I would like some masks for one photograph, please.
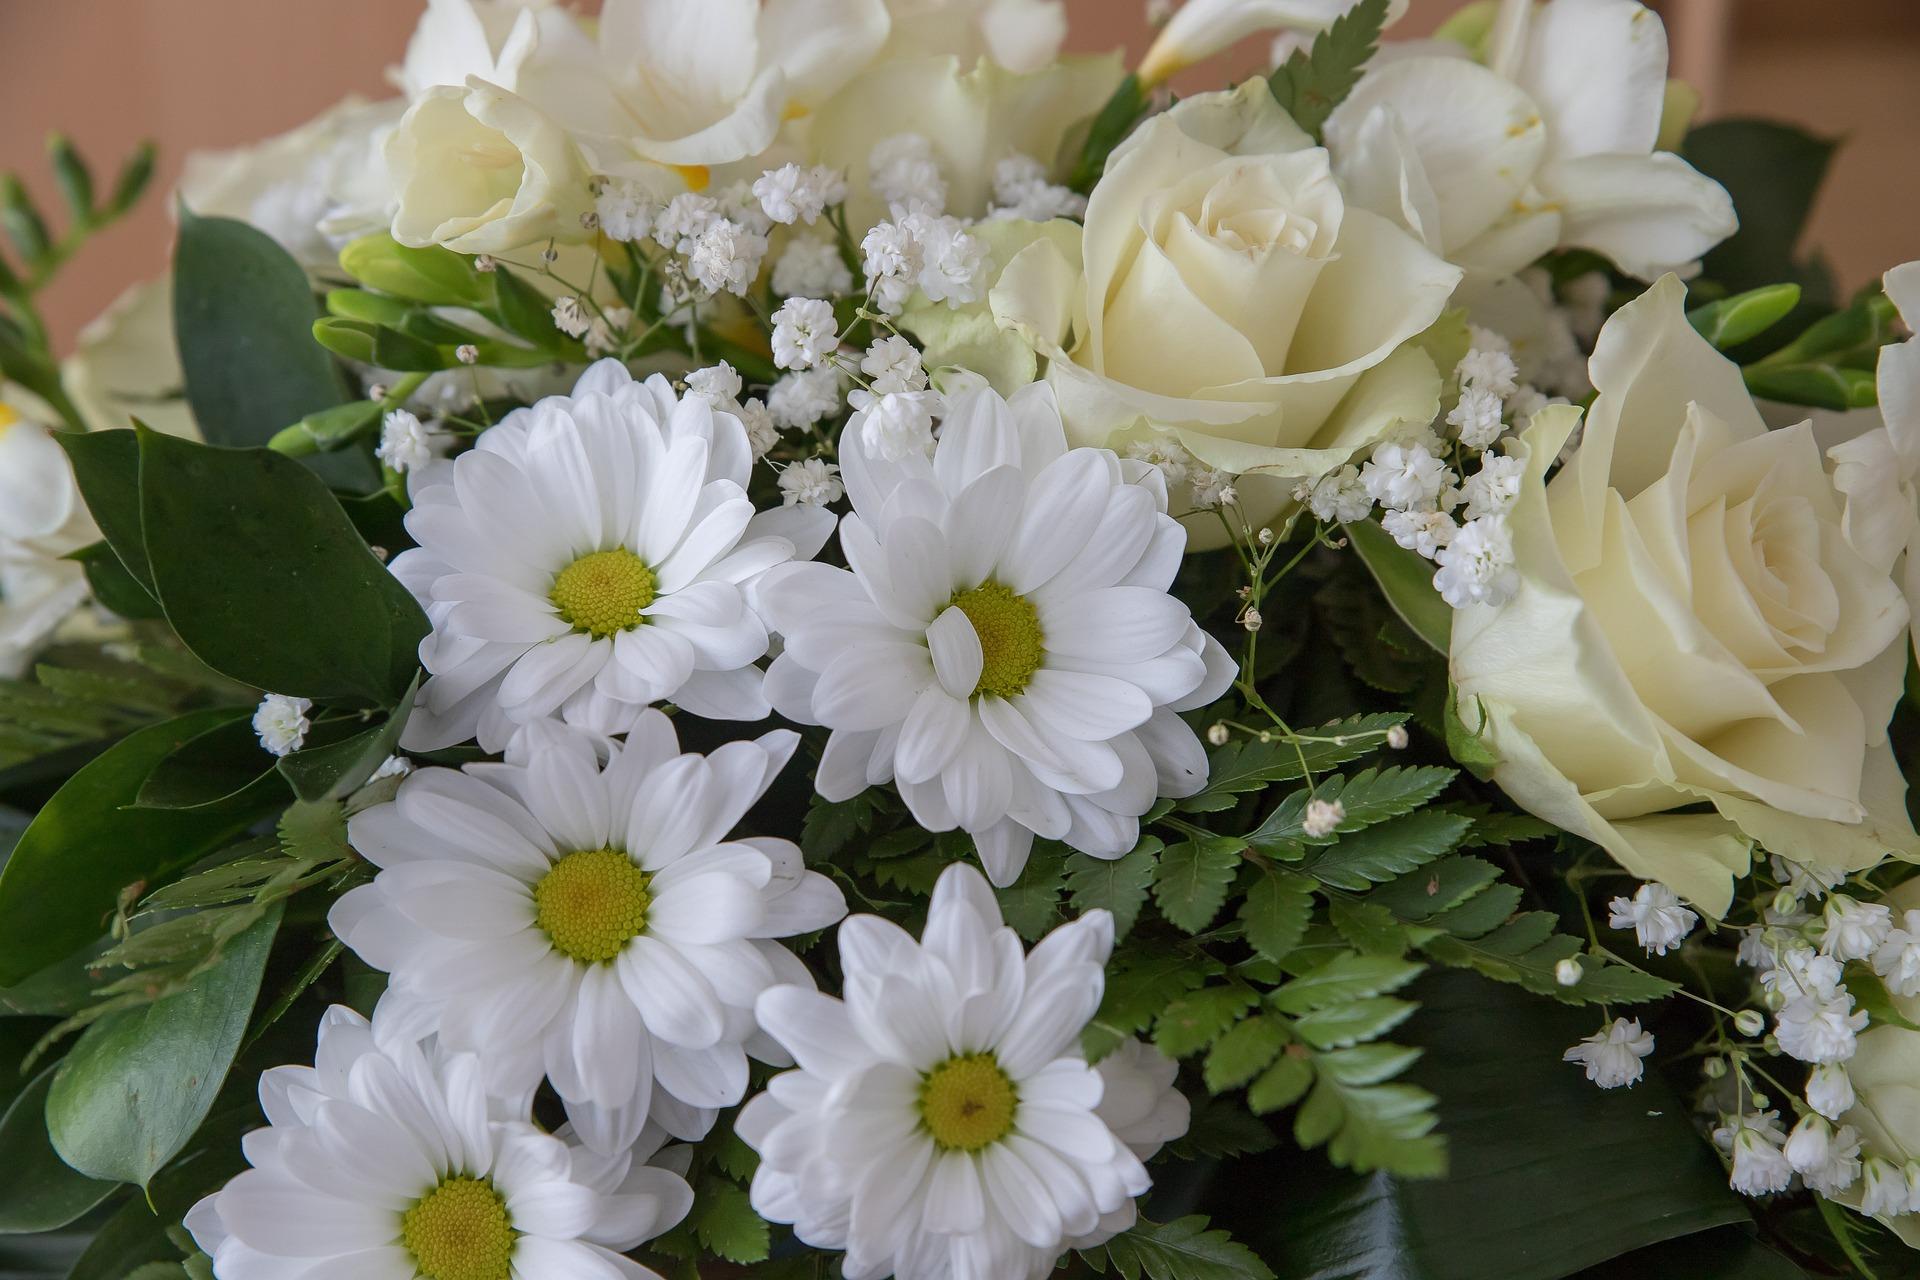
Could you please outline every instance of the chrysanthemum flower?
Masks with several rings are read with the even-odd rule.
[[[692,1205],[684,1149],[647,1164],[665,1135],[653,1130],[637,1147],[608,1158],[537,1129],[525,1111],[488,1096],[476,1058],[382,1035],[353,1011],[335,1006],[322,1021],[315,1067],[277,1067],[262,1076],[260,1094],[270,1127],[249,1135],[244,1148],[252,1167],[194,1207],[185,1223],[222,1280],[283,1280],[287,1277],[351,1276],[356,1280],[573,1280],[585,1276],[657,1280],[655,1273],[619,1255],[677,1224]]]
[[[393,572],[423,604],[434,627],[420,653],[430,677],[404,735],[408,750],[432,750],[477,737],[490,751],[502,748],[517,725],[556,714],[604,733],[623,733],[644,706],[667,699],[703,716],[753,721],[769,714],[755,662],[767,652],[767,631],[748,599],[755,580],[772,566],[814,554],[832,530],[832,517],[814,508],[782,508],[756,514],[745,493],[753,454],[742,422],[697,395],[678,400],[664,377],[635,381],[618,361],[605,360],[588,369],[569,396],[552,396],[510,414],[453,463],[447,481],[421,487],[405,523],[419,546],[394,559]]]
[[[1120,857],[1138,842],[1138,820],[1160,796],[1190,795],[1206,781],[1207,761],[1195,733],[1175,714],[1215,700],[1233,679],[1233,662],[1169,592],[1187,538],[1168,514],[1164,476],[1151,466],[1098,449],[1068,449],[1050,389],[1036,384],[1005,400],[983,385],[954,395],[934,453],[887,461],[868,448],[858,415],[842,435],[842,477],[855,511],[841,522],[841,546],[853,571],[817,564],[782,566],[760,588],[769,622],[786,646],[768,672],[767,694],[783,716],[833,729],[815,781],[821,795],[836,801],[892,779],[921,827],[970,832],[993,881],[1006,885],[1019,875],[1035,834],[1101,857]]]
[[[392,975],[380,1011],[411,1034],[435,1032],[451,1049],[482,1053],[494,1089],[509,1095],[549,1079],[588,1145],[612,1153],[631,1143],[650,1114],[678,1137],[697,1138],[711,1124],[711,1110],[739,1102],[747,1083],[747,1050],[784,1066],[784,1055],[755,1031],[753,1002],[773,984],[810,982],[803,964],[771,939],[819,930],[845,914],[844,898],[830,880],[803,869],[800,850],[786,839],[727,838],[789,759],[799,739],[790,730],[726,744],[710,755],[681,754],[669,720],[649,710],[601,767],[591,739],[550,721],[528,727],[502,763],[419,770],[402,782],[393,801],[364,810],[350,820],[350,841],[381,872],[337,901],[329,920],[336,934],[366,961]]]
[[[1174,1065],[1151,1048],[1130,1044],[1092,1068],[1078,1049],[1081,1033],[1101,1000],[1112,918],[1100,909],[1056,930],[1027,954],[1002,919],[989,885],[971,866],[957,865],[940,877],[921,942],[876,916],[853,916],[839,929],[845,1003],[799,986],[774,988],[757,1003],[761,1024],[797,1058],[800,1069],[780,1075],[740,1113],[735,1132],[762,1154],[752,1187],[753,1207],[769,1220],[792,1223],[804,1243],[844,1251],[847,1280],[896,1275],[902,1280],[1035,1280],[1050,1273],[1062,1249],[1104,1241],[1134,1222],[1133,1199],[1150,1185],[1142,1160],[1188,1127],[1186,1102],[1171,1089]]]

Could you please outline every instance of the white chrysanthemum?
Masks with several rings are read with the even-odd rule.
[[[755,661],[767,651],[767,631],[747,598],[757,577],[772,566],[814,554],[831,531],[831,519],[816,510],[790,507],[756,514],[745,492],[752,462],[744,426],[695,395],[679,401],[663,376],[639,382],[611,359],[590,367],[569,396],[552,396],[509,415],[452,463],[447,481],[420,488],[405,522],[419,546],[394,559],[392,571],[424,605],[434,628],[420,655],[430,676],[405,732],[408,750],[432,750],[477,737],[490,751],[503,747],[515,725],[555,714],[605,733],[621,732],[647,704],[669,699],[702,716],[754,720],[769,713]]]
[[[1612,1088],[1635,1085],[1643,1074],[1643,1059],[1652,1053],[1655,1044],[1652,1034],[1643,1031],[1638,1020],[1615,1019],[1612,1023],[1565,1051],[1563,1061],[1583,1063],[1586,1078],[1601,1088]]]
[[[876,916],[854,917],[839,929],[845,1002],[803,988],[775,988],[757,1006],[763,1027],[793,1053],[801,1069],[780,1076],[741,1112],[735,1132],[763,1155],[751,1189],[754,1208],[765,1218],[794,1224],[797,1236],[817,1248],[844,1249],[847,1280],[976,1280],[1037,1280],[1051,1272],[1063,1247],[1105,1240],[1133,1223],[1133,1199],[1150,1185],[1141,1158],[1186,1128],[1185,1104],[1171,1094],[1172,1065],[1151,1050],[1129,1046],[1095,1070],[1080,1055],[1079,1036],[1100,1002],[1113,920],[1100,910],[1056,930],[1027,954],[1002,918],[990,888],[971,867],[954,866],[938,882],[921,942]]]
[[[391,975],[381,1011],[457,1050],[480,1052],[497,1091],[512,1093],[548,1078],[589,1146],[611,1153],[632,1142],[650,1113],[678,1137],[698,1137],[714,1109],[738,1102],[747,1084],[747,1049],[764,1055],[772,1047],[756,1037],[752,1003],[770,985],[810,981],[799,961],[772,939],[818,930],[844,915],[844,899],[831,880],[803,869],[799,849],[785,839],[726,838],[786,764],[799,739],[790,730],[727,744],[708,756],[681,754],[668,718],[649,710],[601,767],[591,738],[547,721],[521,731],[503,764],[420,770],[403,781],[393,801],[353,815],[349,840],[381,872],[337,901],[329,918],[334,932],[363,959]]]
[[[244,1148],[251,1166],[187,1213],[186,1225],[222,1280],[352,1277],[356,1280],[411,1280],[419,1276],[482,1280],[560,1280],[656,1276],[619,1255],[675,1226],[692,1206],[684,1149],[649,1162],[664,1136],[655,1129],[634,1148],[603,1156],[531,1124],[525,1098],[513,1105],[487,1095],[478,1058],[379,1034],[359,1015],[336,1005],[322,1019],[315,1066],[276,1067],[262,1076],[259,1095],[270,1126],[248,1135]]]
[[[1187,542],[1182,527],[1168,515],[1165,479],[1155,468],[1096,449],[1068,449],[1051,390],[1036,383],[1007,400],[980,384],[955,394],[934,453],[882,461],[851,428],[842,437],[843,478],[855,512],[840,523],[841,545],[853,569],[791,566],[766,579],[761,599],[785,649],[769,670],[767,694],[783,715],[833,729],[815,781],[822,796],[841,800],[892,779],[922,827],[970,832],[997,884],[1017,878],[1035,834],[1098,856],[1120,857],[1138,842],[1138,820],[1160,796],[1187,796],[1204,785],[1208,763],[1197,737],[1176,713],[1213,702],[1234,679],[1234,663],[1169,591]]]
[[[1616,897],[1609,904],[1609,924],[1616,929],[1633,928],[1643,949],[1650,954],[1663,955],[1678,946],[1698,921],[1698,915],[1683,905],[1671,889],[1657,882],[1642,883],[1632,898]]]
[[[275,756],[285,756],[299,750],[303,746],[311,725],[308,714],[313,704],[309,699],[269,693],[263,697],[252,718],[252,726],[264,750]]]

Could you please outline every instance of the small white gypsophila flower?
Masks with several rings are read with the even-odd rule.
[[[869,378],[870,390],[877,395],[926,390],[929,384],[920,353],[909,341],[896,335],[890,335],[876,340],[869,346],[860,363],[860,370]]]
[[[425,467],[439,457],[448,442],[448,437],[425,426],[416,415],[405,409],[396,409],[387,413],[383,419],[381,437],[376,453],[381,462],[396,473],[403,474]]]
[[[1846,894],[1833,894],[1828,897],[1823,915],[1824,933],[1820,946],[1823,952],[1842,962],[1866,959],[1875,953],[1892,928],[1891,909],[1884,904],[1863,902]]]
[[[1505,429],[1503,418],[1504,407],[1501,398],[1492,392],[1478,389],[1463,390],[1456,405],[1448,412],[1445,421],[1455,429],[1462,444],[1473,450],[1483,450],[1496,441]]]
[[[1494,352],[1509,355],[1513,354],[1513,343],[1503,334],[1490,328],[1477,324],[1469,323],[1468,332],[1470,355],[1473,351]]]
[[[1794,1171],[1782,1149],[1783,1135],[1780,1129],[1776,1112],[1768,1111],[1755,1116],[1729,1117],[1726,1125],[1716,1132],[1716,1140],[1721,1141],[1724,1132],[1724,1144],[1733,1156],[1729,1184],[1736,1191],[1749,1196],[1784,1191],[1792,1179]]]
[[[550,313],[556,329],[570,337],[578,339],[584,337],[591,327],[592,319],[577,297],[570,295],[562,295],[556,299]]]
[[[1231,739],[1231,730],[1224,722],[1216,722],[1208,728],[1206,737],[1209,744],[1217,747],[1226,745]]]
[[[1763,988],[1785,1000],[1805,995],[1825,998],[1838,990],[1842,977],[1841,964],[1831,957],[1819,953],[1803,942],[1796,941],[1775,950],[1773,966],[1762,973],[1760,980]]]
[[[661,207],[653,193],[633,179],[611,179],[604,182],[596,199],[595,209],[601,231],[610,239],[621,242],[641,241],[649,236]]]
[[[252,718],[252,726],[264,749],[274,756],[283,757],[301,749],[312,726],[307,715],[313,704],[309,699],[269,693],[262,699]]]
[[[587,355],[597,357],[613,354],[619,347],[627,329],[633,320],[633,311],[623,306],[615,306],[604,309],[593,317],[584,344]]]
[[[1395,750],[1403,750],[1407,748],[1410,740],[1409,735],[1404,725],[1395,724],[1388,729],[1385,736],[1386,743],[1389,748]]]
[[[483,1091],[480,1056],[406,1038],[383,1007],[373,1024],[343,1006],[332,1006],[322,1017],[313,1066],[277,1066],[262,1075],[258,1092],[269,1126],[247,1135],[244,1152],[251,1166],[190,1208],[183,1223],[222,1280],[277,1280],[291,1276],[393,1280],[416,1276],[546,1280],[652,1276],[620,1255],[678,1224],[693,1204],[685,1150],[658,1152],[668,1134],[652,1125],[632,1148],[600,1155],[584,1147],[568,1126],[549,1135],[532,1122],[531,1095],[506,1099]]]
[[[1015,154],[998,161],[993,174],[993,201],[988,217],[1006,217],[1042,222],[1057,218],[1081,218],[1087,210],[1087,199],[1065,186],[1053,183],[1041,162],[1029,155]]]
[[[800,739],[788,729],[727,743],[706,755],[682,751],[670,719],[648,708],[617,745],[548,720],[526,726],[508,745],[504,764],[419,770],[402,782],[393,799],[352,815],[348,837],[379,873],[337,900],[327,918],[332,931],[359,957],[390,976],[379,1009],[453,1050],[481,1054],[486,1080],[502,1096],[527,1096],[546,1078],[588,1147],[612,1155],[634,1142],[649,1118],[689,1141],[707,1132],[715,1109],[739,1103],[748,1081],[747,1053],[773,1051],[754,1031],[752,1003],[768,986],[810,982],[806,968],[776,940],[825,928],[846,914],[843,894],[828,878],[804,869],[798,847],[781,838],[727,838],[787,765]]]
[[[369,778],[369,782],[410,775],[414,768],[413,762],[403,755],[396,754],[388,756]]]
[[[849,295],[853,286],[853,276],[835,243],[817,236],[799,235],[790,240],[775,263],[771,278],[771,288],[776,296],[785,297],[797,296],[829,298]]]
[[[762,1157],[752,1183],[752,1207],[818,1249],[845,1250],[846,1275],[921,1280],[1045,1280],[1065,1247],[1094,1247],[1135,1223],[1135,1199],[1151,1186],[1143,1160],[1186,1130],[1190,1118],[1170,1060],[1147,1045],[1123,1045],[1094,1068],[1083,1057],[1078,1038],[1098,1006],[1114,929],[1111,915],[1098,909],[1056,929],[1026,953],[978,871],[958,864],[940,876],[920,939],[875,916],[854,916],[837,935],[845,978],[843,1000],[793,986],[770,990],[755,1007],[761,1025],[799,1064],[741,1110],[735,1132]]]
[[[654,218],[651,235],[664,248],[683,254],[690,252],[695,242],[710,224],[722,216],[718,200],[706,194],[687,192],[675,196]]]
[[[1571,987],[1577,985],[1585,974],[1583,968],[1578,959],[1568,957],[1557,962],[1555,968],[1555,979],[1557,984],[1563,987]]]
[[[1339,800],[1327,801],[1315,798],[1308,801],[1301,823],[1303,833],[1310,838],[1322,838],[1332,834],[1346,817],[1344,806]]]
[[[789,297],[772,316],[772,351],[775,363],[779,368],[796,371],[810,369],[825,362],[839,347],[839,328],[831,303],[820,299]]]
[[[826,166],[803,167],[790,162],[778,169],[765,171],[752,185],[752,191],[768,219],[775,223],[790,225],[800,221],[812,225],[828,206],[845,199],[845,181],[838,171]]]
[[[1444,461],[1437,457],[1426,441],[1388,441],[1377,446],[1361,471],[1361,482],[1372,499],[1383,507],[1410,510],[1432,508],[1452,477]]]
[[[1843,989],[1827,995],[1810,994],[1788,999],[1775,1016],[1775,1036],[1782,1052],[1801,1061],[1812,1063],[1842,1062],[1850,1059],[1856,1051],[1858,1034],[1868,1024],[1869,1016],[1864,1010],[1855,1011],[1852,995]]]
[[[863,389],[854,389],[847,398],[855,413],[848,426],[849,432],[858,431],[869,454],[887,462],[898,462],[914,456],[924,457],[933,449],[933,417],[942,405],[940,395],[930,390],[891,393],[877,396]]]
[[[777,482],[785,505],[826,506],[839,500],[844,494],[844,486],[838,475],[839,465],[814,457],[797,462],[782,469]]]
[[[1643,1061],[1654,1050],[1654,1036],[1642,1030],[1639,1020],[1617,1019],[1564,1052],[1563,1061],[1583,1064],[1587,1079],[1603,1089],[1633,1085],[1641,1079],[1644,1070]]]
[[[1196,463],[1191,454],[1174,438],[1157,434],[1146,439],[1133,441],[1126,445],[1123,456],[1152,466],[1164,476],[1170,490],[1187,479],[1189,470]]]
[[[913,291],[921,266],[921,251],[915,236],[902,224],[892,221],[882,221],[869,230],[862,240],[863,269],[867,290],[875,307],[885,314],[896,315],[903,310]]]
[[[1458,532],[1458,526],[1453,517],[1443,511],[1404,511],[1391,509],[1383,512],[1381,525],[1401,547],[1415,550],[1425,558],[1434,559],[1440,548],[1449,544]]]
[[[1920,996],[1920,910],[1908,909],[1902,913],[1897,926],[1890,928],[1872,956],[1872,966],[1892,994],[1903,997]]]
[[[692,371],[686,375],[685,381],[688,395],[702,399],[717,408],[729,408],[737,399],[744,386],[742,378],[729,362],[722,361],[716,365]]]
[[[1470,520],[1484,516],[1505,514],[1514,504],[1520,493],[1527,463],[1523,457],[1489,453],[1482,455],[1479,469],[1461,483],[1451,496],[1465,504],[1464,518]]]
[[[768,394],[767,404],[773,423],[781,429],[790,430],[807,428],[826,418],[837,415],[842,406],[843,383],[840,370],[830,365],[787,374],[774,383]]]
[[[982,296],[984,275],[989,262],[987,243],[971,233],[959,218],[913,210],[901,219],[918,245],[919,271],[915,282],[930,301],[947,303],[951,309],[977,301]]]
[[[1810,1108],[1831,1120],[1837,1120],[1855,1105],[1856,1095],[1845,1066],[1836,1062],[1817,1065],[1809,1074],[1805,1096]]]
[[[1434,585],[1448,604],[1458,609],[1471,604],[1501,605],[1510,599],[1519,586],[1511,535],[1504,516],[1485,516],[1465,523],[1449,544],[1435,554],[1440,567],[1434,578]]]
[[[1657,882],[1642,883],[1632,898],[1615,897],[1609,905],[1609,925],[1617,929],[1633,928],[1640,944],[1648,954],[1663,955],[1678,946],[1699,920],[1698,915],[1684,905],[1670,888]]]
[[[1233,482],[1235,478],[1233,473],[1207,466],[1196,461],[1189,468],[1190,502],[1197,509],[1207,510],[1232,504],[1235,492]]]
[[[1482,348],[1477,345],[1457,363],[1455,372],[1463,391],[1477,391],[1490,394],[1497,398],[1503,398],[1513,393],[1518,387],[1518,369],[1511,355],[1505,350]]]
[[[716,193],[721,216],[763,236],[771,233],[774,222],[766,213],[750,182],[743,179],[730,184]]]
[[[695,283],[712,294],[730,293],[744,298],[758,274],[769,247],[767,236],[731,218],[713,220],[696,239],[687,255],[688,274]]]
[[[1770,866],[1775,878],[1797,898],[1808,897],[1821,898],[1846,880],[1847,875],[1845,871],[1813,863],[1793,861],[1776,854],[1770,857]]]
[[[1827,1194],[1846,1189],[1860,1176],[1860,1134],[1849,1124],[1837,1129],[1825,1118],[1815,1113],[1802,1117],[1791,1131],[1782,1150],[1789,1163],[1803,1178],[1810,1189]]]
[[[759,397],[751,397],[733,406],[731,410],[745,427],[752,455],[756,461],[766,456],[779,441],[779,431],[767,406]]]
[[[1362,480],[1358,469],[1349,464],[1320,477],[1306,493],[1303,499],[1315,518],[1326,523],[1348,524],[1364,518],[1372,508],[1373,500]]]
[[[868,157],[869,185],[876,195],[898,213],[912,210],[935,214],[943,212],[946,206],[947,187],[930,140],[926,136],[915,133],[901,133],[884,139],[873,147]]]
[[[477,364],[479,357],[479,349],[477,345],[470,343],[462,343],[455,347],[456,358],[461,364],[472,365]]]
[[[1915,1209],[1905,1170],[1899,1165],[1878,1155],[1870,1155],[1863,1162],[1864,1185],[1858,1212],[1871,1217],[1891,1217],[1905,1214]]]

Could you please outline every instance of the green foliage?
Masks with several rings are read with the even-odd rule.
[[[1209,782],[1201,792],[1178,803],[1177,809],[1193,813],[1213,812],[1231,807],[1235,797],[1263,789],[1275,782],[1299,779],[1332,768],[1380,747],[1388,731],[1410,718],[1404,713],[1374,713],[1353,716],[1289,737],[1275,730],[1266,741],[1257,738],[1232,741],[1211,752]]]
[[[1788,283],[1757,288],[1689,310],[1688,319],[1692,327],[1716,347],[1722,349],[1734,347],[1753,339],[1784,319],[1799,303],[1802,291],[1799,285]]]
[[[1635,1003],[1662,998],[1677,990],[1677,984],[1595,956],[1580,956],[1583,973],[1579,982],[1571,986],[1560,986],[1554,970],[1560,961],[1575,957],[1581,948],[1577,938],[1553,933],[1555,919],[1544,912],[1523,913],[1490,932],[1478,937],[1437,936],[1423,946],[1425,953],[1443,964],[1472,969],[1495,980],[1517,984],[1530,991],[1572,1004],[1603,1003]]]
[[[1091,123],[1087,136],[1069,176],[1067,185],[1083,195],[1090,192],[1101,176],[1112,153],[1150,109],[1150,101],[1136,74],[1129,74],[1115,90]]]
[[[1412,632],[1436,652],[1443,655],[1449,650],[1453,611],[1432,586],[1433,570],[1430,563],[1413,551],[1399,546],[1376,521],[1365,520],[1341,527],[1359,558],[1365,565],[1393,610]]]
[[[167,717],[214,692],[229,693],[231,688],[216,679],[209,685],[169,661],[174,655],[136,649],[123,660],[92,654],[62,655],[62,665],[41,664],[30,679],[0,679],[0,773],[58,753],[89,750]],[[149,663],[149,659],[166,665],[167,670]]]
[[[1188,933],[1198,933],[1210,924],[1225,902],[1227,892],[1241,864],[1244,841],[1229,836],[1186,840],[1168,847],[1160,855],[1152,891],[1162,914],[1169,922]]]
[[[1078,1255],[1096,1274],[1107,1275],[1109,1267],[1124,1280],[1257,1280],[1274,1280],[1274,1273],[1249,1250],[1221,1230],[1210,1229],[1207,1218],[1195,1214],[1163,1225],[1143,1221],[1096,1249],[1080,1250]]]
[[[65,1163],[53,1148],[46,1122],[46,1101],[56,1068],[48,1067],[33,1079],[0,1117],[0,1150],[7,1152],[7,1159],[0,1163],[0,1235],[49,1231],[65,1226],[98,1205],[115,1189],[116,1182],[90,1179]],[[16,1063],[5,1063],[4,1070],[16,1071]]]
[[[1469,818],[1438,810],[1423,810],[1385,821],[1340,838],[1337,842],[1302,864],[1301,871],[1334,888],[1357,891],[1388,880],[1444,856],[1458,844],[1470,826]]]
[[[1268,81],[1276,100],[1316,142],[1321,141],[1326,120],[1358,83],[1362,69],[1374,54],[1389,12],[1389,0],[1360,0],[1315,39],[1309,49],[1295,51],[1287,62],[1270,74]]]
[[[1066,861],[1066,885],[1071,905],[1078,915],[1098,907],[1113,913],[1117,939],[1124,939],[1131,931],[1145,904],[1156,873],[1156,858],[1163,846],[1156,837],[1146,836],[1123,858],[1111,860],[1073,853]]]
[[[689,1221],[694,1235],[709,1252],[734,1263],[756,1263],[768,1258],[770,1244],[769,1225],[752,1209],[746,1189],[729,1181],[713,1178],[701,1181]]]
[[[1276,962],[1285,958],[1298,944],[1306,929],[1314,905],[1313,882],[1305,877],[1285,872],[1264,875],[1247,894],[1239,915],[1248,942],[1261,954]]]
[[[1454,770],[1433,766],[1389,766],[1383,769],[1369,768],[1352,775],[1335,775],[1321,780],[1313,791],[1299,790],[1284,798],[1264,823],[1247,837],[1249,844],[1280,857],[1303,855],[1295,846],[1332,843],[1338,837],[1391,818],[1409,814],[1437,796],[1456,775]],[[1345,812],[1333,835],[1307,836],[1302,823],[1309,800],[1340,803]]]

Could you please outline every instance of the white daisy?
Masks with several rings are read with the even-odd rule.
[[[1036,834],[1101,857],[1120,857],[1138,842],[1138,820],[1160,796],[1188,796],[1205,784],[1207,759],[1195,734],[1176,713],[1213,702],[1234,678],[1233,662],[1168,591],[1185,549],[1185,532],[1168,514],[1165,478],[1152,466],[1098,449],[1068,449],[1051,391],[1038,383],[1005,400],[980,384],[954,396],[934,454],[882,460],[852,423],[842,437],[842,477],[854,510],[839,526],[851,572],[821,564],[784,566],[764,579],[760,597],[785,649],[768,671],[767,696],[784,716],[833,729],[815,780],[820,794],[836,801],[892,779],[921,827],[970,832],[995,883],[1016,879]]]
[[[436,1032],[451,1049],[483,1053],[494,1088],[509,1093],[549,1079],[588,1144],[612,1152],[631,1142],[650,1112],[677,1137],[698,1137],[711,1122],[711,1110],[738,1102],[747,1084],[747,1049],[784,1065],[784,1057],[755,1032],[753,1001],[772,984],[809,982],[804,965],[771,939],[822,929],[845,914],[844,898],[829,879],[803,869],[799,848],[780,839],[727,837],[788,761],[799,739],[790,730],[726,744],[708,756],[681,754],[670,721],[648,710],[601,767],[592,738],[548,721],[516,734],[506,763],[418,770],[401,783],[393,801],[356,813],[348,830],[354,848],[381,869],[373,881],[342,896],[329,917],[334,932],[369,963],[392,975],[381,1009],[413,1034]]]
[[[463,1280],[572,1280],[584,1276],[640,1280],[657,1274],[619,1255],[677,1224],[693,1204],[683,1150],[648,1165],[663,1136],[656,1130],[636,1148],[608,1159],[534,1127],[526,1107],[488,1098],[477,1058],[430,1044],[392,1043],[351,1010],[336,1006],[322,1020],[315,1067],[280,1066],[262,1076],[260,1096],[270,1127],[249,1134],[244,1147],[251,1166],[188,1212],[186,1225],[222,1280],[284,1280],[288,1277],[414,1280],[418,1275]]]
[[[921,942],[876,916],[853,917],[838,930],[846,1000],[791,986],[769,990],[756,1006],[763,1026],[795,1055],[800,1069],[780,1075],[740,1113],[735,1132],[763,1156],[752,1186],[753,1208],[769,1220],[793,1223],[801,1240],[820,1249],[844,1249],[847,1280],[895,1275],[904,1280],[1039,1280],[1070,1242],[1103,1239],[1131,1223],[1130,1204],[1151,1182],[1139,1157],[1186,1128],[1184,1106],[1167,1098],[1172,1066],[1148,1050],[1117,1056],[1109,1073],[1087,1065],[1078,1047],[1081,1032],[1100,1002],[1112,935],[1112,917],[1099,909],[1054,931],[1028,954],[1002,920],[992,892],[978,871],[958,864],[941,875]],[[1110,1090],[1115,1111],[1102,1114]]]
[[[555,714],[605,733],[620,733],[648,703],[669,699],[701,716],[753,720],[769,713],[755,661],[767,651],[767,632],[748,599],[756,578],[771,566],[813,555],[831,531],[833,518],[815,508],[793,507],[756,514],[745,492],[753,457],[742,422],[696,395],[678,400],[663,376],[637,382],[617,361],[607,360],[590,367],[569,396],[549,397],[509,415],[453,463],[445,481],[420,488],[405,522],[419,546],[394,559],[393,572],[423,604],[434,627],[420,652],[430,677],[404,733],[407,750],[432,750],[477,737],[490,751],[502,748],[515,725]]]

